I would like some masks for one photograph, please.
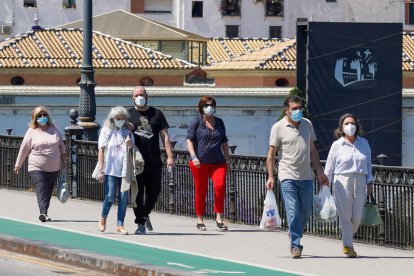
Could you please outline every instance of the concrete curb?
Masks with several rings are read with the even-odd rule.
[[[0,234],[0,249],[28,255],[67,264],[86,268],[97,271],[101,271],[105,273],[120,275],[136,275],[159,276],[186,275],[195,275],[188,272],[137,262],[110,256],[102,255],[74,249],[60,247],[52,244],[24,239],[18,238],[12,236]]]

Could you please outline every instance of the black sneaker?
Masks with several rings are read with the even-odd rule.
[[[228,229],[227,225],[223,224],[225,223],[223,222],[220,223],[216,221],[217,229],[219,231],[228,231]]]
[[[46,222],[47,219],[45,214],[40,214],[39,216],[39,220],[42,222]]]
[[[151,221],[150,222],[150,217],[148,216],[143,218],[147,221],[145,221],[145,226],[148,231],[153,231],[153,227]]]

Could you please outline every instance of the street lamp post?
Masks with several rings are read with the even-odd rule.
[[[81,80],[79,83],[80,89],[79,114],[80,116],[78,124],[84,128],[83,135],[83,140],[94,141],[98,141],[98,130],[100,126],[95,121],[96,110],[95,93],[94,89],[96,84],[94,80],[94,72],[92,62],[92,0],[84,0],[83,11],[84,18],[83,19],[83,61],[81,69]]]

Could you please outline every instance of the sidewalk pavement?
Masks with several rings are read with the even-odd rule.
[[[414,251],[387,248],[356,243],[355,248],[360,257],[356,259],[348,259],[341,253],[341,241],[304,235],[303,241],[304,249],[302,259],[290,259],[288,236],[286,232],[271,232],[263,231],[256,227],[228,223],[229,232],[216,232],[214,221],[206,221],[207,232],[199,232],[195,230],[196,219],[166,214],[155,213],[151,214],[151,220],[155,230],[144,236],[133,235],[135,228],[132,209],[128,208],[124,227],[132,234],[125,236],[116,234],[116,214],[117,206],[112,207],[107,223],[107,230],[103,233],[99,232],[97,224],[101,209],[101,203],[74,199],[69,199],[67,203],[61,204],[53,196],[49,212],[52,222],[42,223],[38,221],[38,210],[35,193],[0,189],[0,246],[6,246],[32,248],[37,245],[54,252],[58,255],[67,254],[70,260],[76,259],[83,260],[89,256],[94,265],[102,267],[134,268],[136,273],[152,271],[153,275],[183,275],[189,273],[233,274],[264,275],[351,275],[411,275],[414,270]]]

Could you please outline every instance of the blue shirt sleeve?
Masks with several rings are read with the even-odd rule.
[[[200,118],[198,117],[194,117],[196,118],[193,118],[187,130],[187,139],[192,140],[190,141],[195,141],[196,139],[196,135],[197,129],[199,125],[200,121]]]

